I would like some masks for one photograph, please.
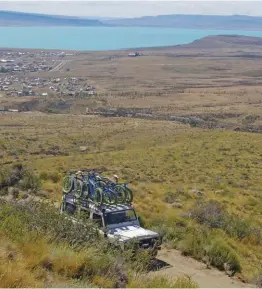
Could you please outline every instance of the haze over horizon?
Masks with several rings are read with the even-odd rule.
[[[125,0],[119,1],[46,1],[0,1],[0,10],[20,12],[73,16],[88,17],[102,17],[123,18],[127,18],[147,16],[167,15],[176,14],[199,15],[237,15],[262,16],[262,1],[138,1],[127,1]]]

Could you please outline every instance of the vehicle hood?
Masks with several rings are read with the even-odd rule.
[[[150,238],[155,238],[160,236],[158,234],[154,232],[135,225],[129,225],[127,226],[119,227],[111,229],[108,232],[108,236],[111,237],[118,237],[120,241],[127,241],[133,239],[138,239],[138,240]]]

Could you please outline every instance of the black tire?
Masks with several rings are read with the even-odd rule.
[[[88,184],[86,183],[84,183],[82,187],[82,192],[81,197],[84,199],[88,199],[90,195],[89,188]]]
[[[124,188],[122,188],[124,187],[120,185],[116,185],[114,189],[115,195],[116,195],[117,203],[126,203],[127,199],[126,201],[126,193]]]
[[[132,190],[126,187],[125,188],[125,199],[126,203],[127,203],[131,204],[133,200],[133,194]]]
[[[113,205],[117,203],[117,199],[116,195],[113,191],[109,190],[109,192],[105,192],[105,191],[102,192],[103,196],[102,201],[103,199],[103,203],[111,205]]]
[[[77,180],[76,183],[76,187],[74,191],[74,195],[78,198],[80,198],[82,196],[83,190],[83,182],[81,180]]]
[[[107,185],[106,182],[102,181],[104,180],[99,180],[95,183],[97,183],[97,186],[103,190],[105,189]]]
[[[101,188],[96,188],[94,191],[94,196],[93,200],[97,205],[101,205],[103,202],[103,192]]]
[[[72,204],[68,203],[65,203],[64,205],[64,209],[63,211],[70,215],[74,215],[74,214],[76,210],[76,206]]]

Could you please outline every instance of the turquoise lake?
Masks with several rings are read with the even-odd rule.
[[[255,36],[262,37],[262,31],[249,31],[227,30],[204,30],[167,28],[139,27],[0,27],[0,47],[13,48],[31,48],[73,50],[111,50],[128,48],[149,47],[175,45],[188,43],[206,36],[211,35],[231,34],[238,35]]]

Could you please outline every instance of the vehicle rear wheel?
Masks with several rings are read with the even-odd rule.
[[[63,211],[64,212],[65,212],[70,215],[73,215],[74,214],[76,210],[76,206],[72,204],[68,203],[66,203],[62,206],[64,206]]]

